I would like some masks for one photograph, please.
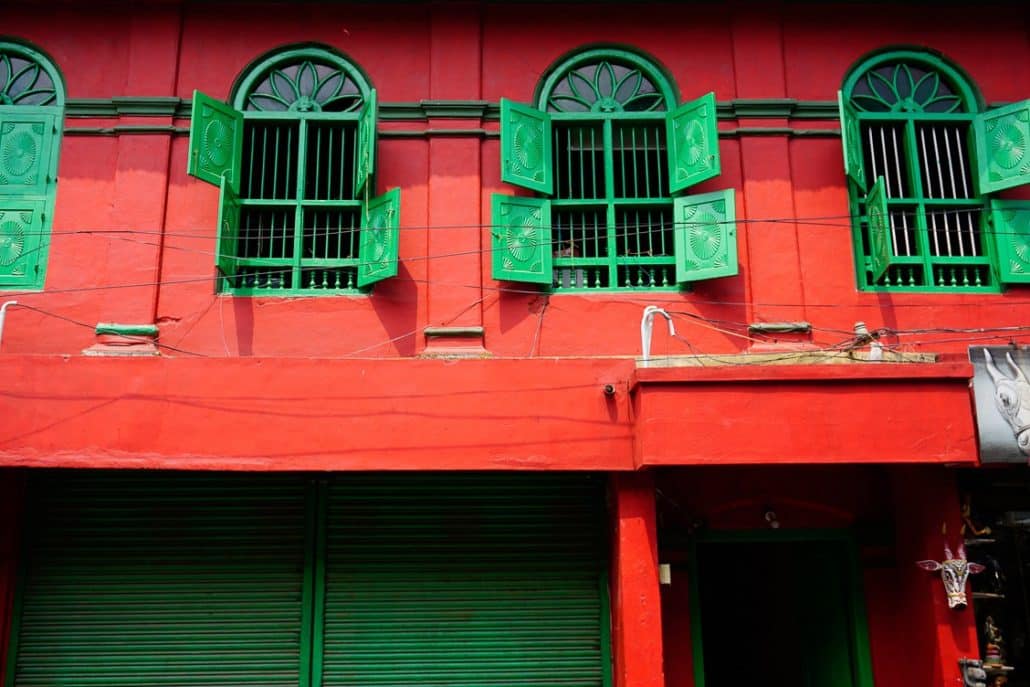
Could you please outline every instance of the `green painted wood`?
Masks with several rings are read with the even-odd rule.
[[[1030,283],[1030,201],[1015,201],[990,199],[990,224],[996,252],[999,278],[1006,283],[1021,284]]]
[[[49,228],[49,222],[44,222],[44,214],[47,203],[45,199],[23,199],[0,194],[0,287],[34,287],[42,284],[42,273],[45,263],[45,250],[40,250],[49,242],[43,238],[44,227]]]
[[[867,195],[865,203],[870,244],[870,260],[874,281],[879,281],[883,276],[892,263],[894,255],[891,233],[891,224],[885,188],[884,177],[878,177]]]
[[[974,134],[973,139],[976,147],[980,193],[990,193],[1030,183],[1030,100],[1024,100],[977,115],[973,120]]]
[[[15,105],[11,106],[0,106],[0,197],[13,195],[24,198],[33,197],[45,198],[51,191],[55,180],[51,164],[54,152],[57,133],[56,116],[49,109]]]
[[[228,178],[220,177],[220,195],[218,219],[218,238],[216,243],[215,266],[218,272],[217,285],[216,291],[228,291],[238,282],[237,273],[239,268],[238,253],[238,238],[241,208],[239,199],[234,191]]]
[[[838,91],[838,99],[840,115],[842,144],[845,174],[860,190],[865,191],[867,187],[864,163],[863,143],[858,115],[854,107],[845,99],[842,91]]]
[[[552,279],[552,252],[550,200],[510,196],[502,194],[492,194],[492,226],[491,230],[492,276],[498,280],[550,284]]]
[[[308,685],[301,673],[302,602],[305,571],[305,482],[297,478],[158,473],[139,474],[98,472],[34,475],[27,509],[20,624],[12,687],[66,685],[155,686],[182,685]]]
[[[188,174],[217,186],[223,177],[228,178],[231,189],[238,193],[240,188],[240,168],[243,146],[243,116],[237,110],[198,91],[193,93],[188,165]]]
[[[328,687],[379,685],[428,685],[464,687],[515,687],[537,685],[605,686],[609,669],[601,645],[609,619],[605,613],[606,527],[603,479],[592,476],[438,474],[402,477],[395,475],[353,474],[333,480],[329,485],[325,617],[321,686]]]
[[[502,98],[500,103],[501,113],[501,175],[502,181],[545,194],[553,193],[552,144],[551,119],[548,114],[537,109]]]
[[[682,105],[667,114],[667,126],[669,181],[671,193],[681,192],[691,186],[715,177],[721,173],[721,162],[719,153],[716,108],[714,93],[708,93],[700,98]]]
[[[730,189],[711,193],[674,198],[674,239],[676,259],[676,278],[680,283],[735,275],[739,272],[735,215],[735,190]]]
[[[396,276],[398,271],[400,199],[400,188],[395,188],[369,201],[364,214],[365,221],[361,231],[360,248],[357,279],[357,285],[362,288],[387,278]]]
[[[137,324],[107,323],[101,322],[96,325],[95,330],[96,335],[134,336],[141,337],[156,337],[159,333],[159,329],[157,325],[149,324]]]
[[[378,114],[376,89],[371,89],[360,111],[358,120],[357,149],[355,162],[354,193],[354,198],[361,198],[363,193],[367,198],[374,191],[369,180],[374,173],[376,162],[376,125]]]

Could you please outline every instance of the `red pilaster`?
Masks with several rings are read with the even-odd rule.
[[[612,635],[614,687],[664,687],[662,648],[661,602],[659,589],[655,502],[653,478],[647,473],[621,473],[612,475],[613,530],[612,563]]]
[[[962,657],[979,658],[973,606],[960,611],[948,608],[943,583],[939,574],[922,571],[914,564],[920,560],[942,560],[945,552],[941,526],[946,524],[949,544],[955,553],[960,540],[959,496],[953,473],[945,468],[905,468],[892,472],[897,530],[897,557],[903,607],[896,609],[897,622],[904,625],[904,631],[897,634],[904,637],[909,648],[904,666],[896,666],[897,670],[908,670],[911,678],[906,684],[922,684],[940,687],[962,684],[958,661]]]

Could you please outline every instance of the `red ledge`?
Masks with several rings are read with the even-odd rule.
[[[634,391],[639,385],[654,384],[682,384],[715,382],[806,381],[818,382],[823,381],[938,379],[944,380],[971,379],[974,370],[969,362],[949,362],[945,363],[870,363],[801,365],[757,364],[725,365],[704,367],[696,366],[637,368],[630,378],[630,389]]]

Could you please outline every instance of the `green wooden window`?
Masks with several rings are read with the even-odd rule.
[[[52,62],[41,52],[24,44],[0,41],[0,289],[41,289],[44,285],[56,188],[56,179],[65,94],[62,78]]]
[[[859,288],[872,290],[997,292],[1007,283],[1018,283],[1030,267],[1029,238],[1020,232],[997,224],[1006,217],[1017,217],[1030,209],[1010,202],[1004,212],[991,212],[995,201],[988,194],[1030,182],[1030,100],[983,112],[980,98],[970,81],[940,57],[924,52],[905,50],[879,54],[860,63],[847,79],[839,95],[845,168],[848,180]]]
[[[304,295],[354,293],[397,273],[400,200],[397,188],[374,199],[377,106],[376,92],[357,68],[330,50],[293,47],[258,60],[236,84],[231,107],[197,92],[194,97],[190,146],[189,173],[222,188],[216,263],[220,290],[242,295]]]
[[[603,476],[579,474],[353,474],[321,477],[115,471],[69,471],[32,475],[4,687],[47,685],[130,685],[134,687],[280,685],[297,687],[467,685],[483,687],[536,687],[542,685],[610,687],[608,555]]]
[[[678,106],[675,88],[658,67],[631,51],[590,48],[558,64],[541,83],[535,108],[501,99],[502,180],[537,193],[537,197],[516,197],[497,193],[492,200],[493,275],[496,279],[540,283],[554,291],[629,290],[667,290],[698,280],[737,274],[734,190],[677,198],[686,188],[719,175],[720,169],[714,94]]]

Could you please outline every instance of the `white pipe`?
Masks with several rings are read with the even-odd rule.
[[[0,346],[2,346],[2,341],[4,325],[6,314],[8,307],[13,305],[17,305],[17,301],[8,301],[0,305]]]
[[[651,346],[654,315],[659,314],[665,317],[668,323],[669,335],[674,337],[676,333],[673,321],[669,313],[663,309],[656,306],[650,305],[644,309],[640,325],[642,354],[642,366],[647,367],[650,359],[650,350]]]

